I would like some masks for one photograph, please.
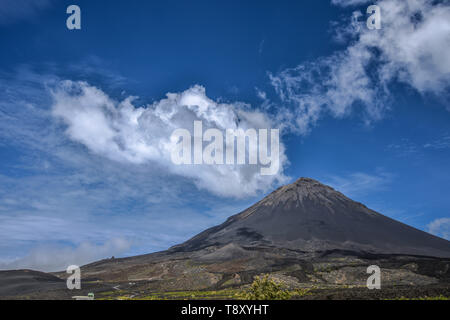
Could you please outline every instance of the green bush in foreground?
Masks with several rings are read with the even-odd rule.
[[[279,283],[274,280],[269,278],[269,275],[265,275],[262,277],[257,276],[249,289],[239,296],[240,298],[248,300],[281,300],[290,299],[291,295],[284,287],[283,283]]]

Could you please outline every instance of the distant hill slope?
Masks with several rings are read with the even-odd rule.
[[[66,284],[63,280],[53,275],[47,273],[29,270],[12,270],[10,271],[0,271],[0,296],[8,296],[21,295],[33,292],[60,289],[65,288]]]

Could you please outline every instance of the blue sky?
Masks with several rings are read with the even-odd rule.
[[[302,176],[312,177],[330,185],[352,198],[390,217],[445,238],[450,237],[450,174],[448,167],[450,156],[450,57],[450,10],[448,5],[422,0],[403,2],[389,0],[377,1],[382,11],[382,30],[368,30],[365,23],[368,3],[363,0],[301,1],[100,1],[2,0],[0,6],[0,268],[28,268],[55,270],[69,264],[81,264],[105,257],[141,254],[166,249],[244,209],[280,185]],[[282,167],[276,176],[262,177],[248,168],[206,168],[201,166],[179,169],[169,164],[160,145],[166,140],[166,129],[180,124],[182,120],[167,120],[168,109],[182,119],[186,116],[183,98],[206,103],[212,116],[219,115],[216,126],[225,127],[223,116],[242,115],[246,125],[264,122],[282,130]],[[68,30],[66,8],[72,4],[80,5],[82,30]],[[141,117],[137,125],[130,122],[137,114]],[[137,141],[144,143],[138,150],[135,146]]]

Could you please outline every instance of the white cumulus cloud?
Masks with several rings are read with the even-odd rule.
[[[155,163],[167,169],[170,173],[193,179],[198,188],[205,189],[219,196],[240,197],[255,195],[257,192],[270,190],[275,184],[286,182],[283,173],[283,168],[287,161],[284,152],[284,146],[280,144],[280,168],[277,174],[264,176],[260,174],[261,165],[174,165],[170,157],[176,142],[170,139],[175,129],[186,129],[193,135],[193,121],[202,121],[204,131],[210,128],[216,128],[223,132],[227,129],[267,129],[274,128],[274,124],[265,113],[251,109],[244,103],[219,103],[207,97],[204,87],[196,85],[181,93],[168,93],[166,98],[145,106],[134,106],[135,97],[129,97],[122,101],[115,101],[100,89],[83,82],[64,81],[51,90],[53,98],[52,114],[66,125],[66,133],[74,141],[81,143],[94,153],[116,161],[137,165],[149,163]]]

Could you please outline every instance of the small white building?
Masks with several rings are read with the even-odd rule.
[[[73,296],[72,299],[79,300],[94,300],[94,293],[90,293],[86,296]]]

